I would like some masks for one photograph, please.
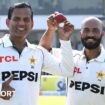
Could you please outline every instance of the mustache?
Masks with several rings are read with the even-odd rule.
[[[83,39],[87,40],[90,39],[97,40],[97,38],[93,37],[87,37]]]

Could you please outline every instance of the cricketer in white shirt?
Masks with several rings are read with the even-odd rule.
[[[87,62],[86,58],[84,54],[84,50],[81,51],[73,50],[74,68],[74,75],[67,78],[67,101],[66,105],[105,105],[105,50],[101,44],[101,52],[99,56],[97,58],[93,59],[92,59]],[[60,59],[61,54],[59,49],[53,49],[52,51],[53,55],[57,56]],[[72,71],[71,72],[72,74]]]
[[[13,96],[10,100],[2,100],[4,99],[0,98],[0,105],[37,105],[38,103],[39,88],[40,84],[41,73],[42,69],[46,72],[57,75],[68,76],[70,76],[69,77],[73,75],[73,72],[70,72],[71,69],[73,69],[73,62],[72,55],[71,46],[69,41],[66,41],[60,40],[61,44],[62,55],[62,59],[61,62],[56,61],[54,57],[46,50],[45,49],[40,47],[40,48],[27,42],[27,46],[23,49],[22,53],[20,55],[19,52],[17,50],[13,45],[9,38],[9,35],[5,35],[4,37],[0,39],[0,86],[2,89],[2,82],[6,81],[13,73],[14,77],[10,84],[15,90],[15,94]]]

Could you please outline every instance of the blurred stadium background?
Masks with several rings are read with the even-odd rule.
[[[76,49],[81,50],[83,46],[82,45],[81,43],[79,34],[81,22],[85,17],[90,16],[95,16],[99,18],[105,23],[105,0],[90,0],[92,1],[86,0],[0,0],[0,37],[1,37],[6,33],[8,33],[8,29],[5,23],[5,19],[7,18],[7,14],[9,6],[17,2],[26,2],[30,3],[33,9],[34,15],[34,21],[35,23],[32,31],[28,38],[31,43],[38,44],[41,37],[45,31],[45,30],[47,27],[46,20],[49,14],[54,13],[52,12],[57,11],[61,12],[66,15],[69,21],[73,24],[74,24],[75,28],[74,34],[71,39],[73,49]],[[66,78],[63,77],[53,76],[47,73],[42,73],[41,84],[41,89],[40,94],[39,105],[65,105],[66,97]],[[53,47],[58,48],[59,48],[58,34],[56,31],[56,35],[53,41]],[[103,44],[105,48],[105,36],[103,36],[102,44]]]

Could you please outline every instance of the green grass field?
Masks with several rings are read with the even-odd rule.
[[[66,105],[66,97],[64,96],[40,96],[39,99],[39,104],[37,105]]]

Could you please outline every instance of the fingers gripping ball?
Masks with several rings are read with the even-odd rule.
[[[59,23],[65,22],[66,21],[66,17],[61,13],[57,12],[54,13],[55,15],[54,19]]]
[[[57,12],[55,12],[55,13],[50,15],[49,19],[53,21],[54,20],[58,21],[57,22],[57,23],[61,23],[66,21],[67,20],[65,16],[61,13]]]

